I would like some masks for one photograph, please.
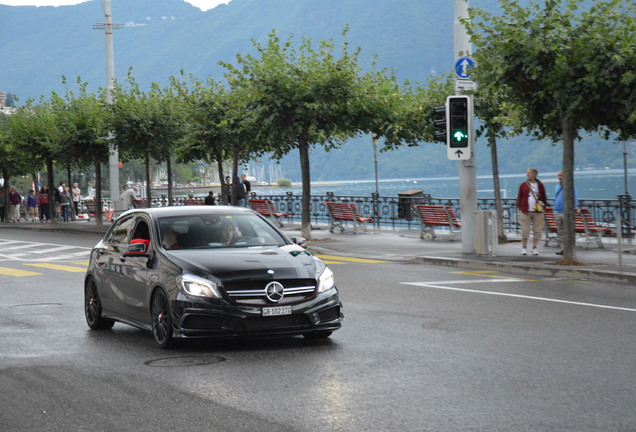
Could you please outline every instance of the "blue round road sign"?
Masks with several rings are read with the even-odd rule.
[[[464,79],[468,78],[472,75],[472,71],[475,67],[475,63],[473,59],[469,57],[460,57],[455,64],[455,72],[458,77]]]

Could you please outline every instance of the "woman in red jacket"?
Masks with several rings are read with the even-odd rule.
[[[522,244],[522,255],[527,255],[527,244],[531,228],[533,233],[533,242],[532,255],[539,255],[537,248],[541,235],[544,224],[544,214],[538,203],[540,201],[544,208],[547,198],[545,188],[542,182],[537,179],[538,171],[534,168],[529,168],[526,173],[527,181],[520,184],[516,204],[520,212],[520,217]]]
[[[49,219],[49,195],[48,186],[43,185],[38,195],[38,204],[40,211],[40,222],[43,223],[44,221]]]

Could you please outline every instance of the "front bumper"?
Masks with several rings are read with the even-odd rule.
[[[226,338],[245,336],[273,336],[309,334],[316,332],[327,332],[339,329],[344,317],[336,289],[332,289],[313,298],[296,304],[291,305],[292,311],[291,315],[269,316],[262,316],[262,307],[241,305],[236,304],[223,300],[191,297],[180,293],[172,303],[172,308],[175,337],[186,338],[207,338],[211,337]]]

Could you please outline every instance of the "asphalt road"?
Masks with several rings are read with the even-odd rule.
[[[636,293],[634,287],[559,279],[531,279],[508,274],[399,263],[358,261],[340,257],[325,257],[335,273],[346,315],[344,326],[327,341],[309,343],[301,338],[185,342],[168,351],[156,349],[149,333],[121,324],[106,332],[91,331],[84,322],[82,284],[88,249],[98,238],[87,234],[43,233],[3,229],[0,244],[0,431],[17,431],[399,431],[636,431],[635,356]]]

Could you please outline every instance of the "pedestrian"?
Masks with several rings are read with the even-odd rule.
[[[227,200],[228,205],[231,205],[232,201],[232,186],[231,177],[226,175],[225,179],[225,183],[224,187],[226,192]]]
[[[61,198],[60,197],[64,190],[65,184],[65,182],[61,181],[54,194],[55,201],[56,203],[57,215],[58,220],[62,214]]]
[[[69,187],[63,185],[63,189],[60,193],[60,201],[61,213],[63,217],[64,222],[70,222],[71,205],[72,199]]]
[[[207,195],[204,200],[204,205],[215,205],[214,191],[213,193],[213,191],[209,191],[208,197]]]
[[[80,190],[79,185],[76,181],[76,183],[73,183],[72,194],[72,198],[75,214],[75,215],[79,215],[79,205],[81,198],[81,188]]]
[[[38,195],[38,204],[40,211],[40,222],[43,223],[49,220],[50,217],[49,190],[47,185],[43,185]]]
[[[4,220],[5,220],[5,200],[6,202],[5,189],[3,188],[1,189],[0,190],[0,222]]]
[[[22,202],[22,198],[18,191],[16,190],[15,186],[10,186],[9,199],[10,208],[9,217],[12,222],[20,222],[20,207]]]
[[[135,185],[121,194],[120,199],[123,205],[123,209],[128,210],[134,208],[134,202],[138,199],[137,192],[138,194],[138,189]]]
[[[563,245],[563,232],[565,215],[564,214],[563,185],[563,172],[561,169],[557,174],[558,183],[555,188],[554,209],[554,213],[555,223],[557,227],[557,240],[560,247]],[[578,208],[578,195],[575,187],[574,190],[574,204],[573,208]],[[559,252],[556,252],[557,255],[563,255],[564,252],[562,248]]]
[[[242,182],[245,189],[246,200],[244,205],[245,207],[249,207],[248,201],[249,199],[249,195],[251,191],[251,183],[247,178],[246,174],[242,174],[241,177]]]
[[[37,218],[38,208],[38,202],[35,190],[31,189],[29,192],[26,203],[27,207],[27,212],[30,216],[32,220],[32,222],[35,222],[36,216]]]
[[[235,176],[236,192],[235,190],[236,196],[235,205],[241,207],[245,207],[246,205],[246,197],[245,188],[243,184],[239,178]]]
[[[541,237],[541,233],[544,225],[544,211],[547,198],[544,185],[537,177],[539,171],[534,168],[528,168],[526,174],[527,180],[520,184],[516,204],[520,213],[519,217],[521,226],[522,248],[521,255],[528,255],[527,246],[530,232],[532,229],[532,255],[539,255],[537,247]]]

